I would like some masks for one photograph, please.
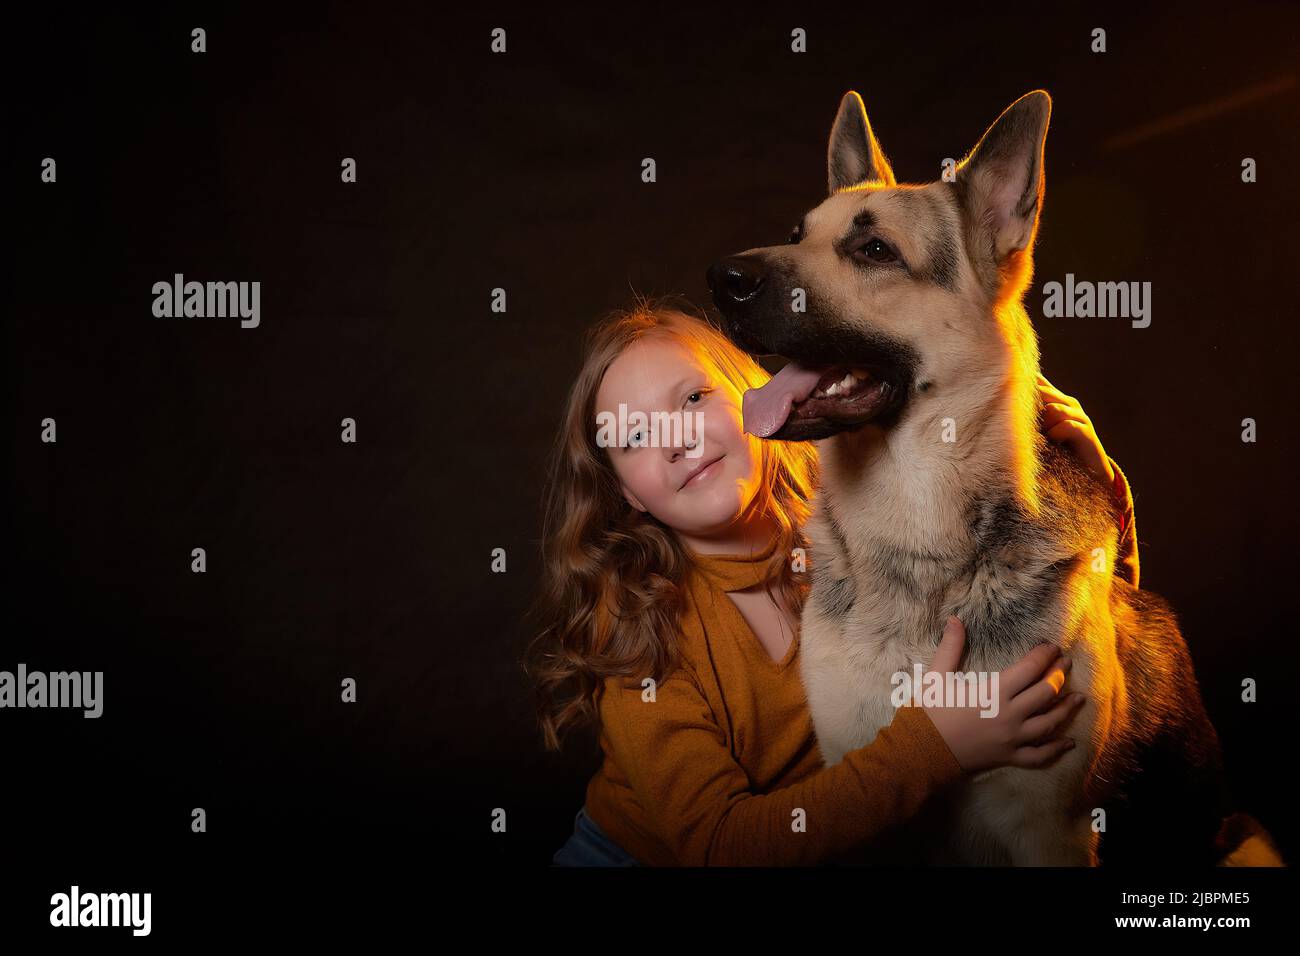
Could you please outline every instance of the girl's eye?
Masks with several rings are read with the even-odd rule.
[[[627,444],[620,450],[624,453],[633,448],[644,447],[642,437],[643,431],[639,429],[628,435]],[[701,402],[703,398],[712,389],[700,389],[692,392],[687,395],[686,400],[688,404]]]
[[[897,261],[897,256],[891,247],[878,238],[873,238],[854,253],[855,257],[864,257],[874,262],[885,263]]]

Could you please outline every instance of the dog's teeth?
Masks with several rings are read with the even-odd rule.
[[[845,391],[851,391],[855,383],[854,377],[851,373],[847,373],[840,383],[841,389]]]
[[[825,394],[828,396],[833,396],[840,393],[840,382],[834,383],[825,390]]]

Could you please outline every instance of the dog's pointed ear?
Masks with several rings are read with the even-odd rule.
[[[862,99],[856,91],[849,91],[842,98],[830,137],[828,149],[828,177],[829,195],[840,189],[867,181],[877,182],[887,186],[896,186],[894,174],[871,128]]]
[[[994,260],[1001,264],[1009,254],[1028,248],[1033,241],[1044,194],[1044,148],[1051,110],[1051,98],[1045,90],[1035,90],[1023,96],[1008,107],[988,129],[977,144],[956,168],[956,181],[962,203],[981,234],[989,239]]]

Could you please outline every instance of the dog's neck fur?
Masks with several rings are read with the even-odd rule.
[[[1037,427],[1038,405],[1035,390],[1038,361],[1037,341],[1023,307],[1017,302],[1003,309],[995,321],[1004,324],[1002,360],[993,368],[955,374],[949,381],[936,381],[927,394],[913,394],[910,408],[893,428],[868,427],[821,442],[821,470],[833,476],[830,486],[848,492],[852,501],[868,503],[854,516],[837,514],[833,499],[826,502],[838,524],[851,529],[849,549],[866,557],[872,547],[880,544],[946,560],[968,556],[978,544],[969,524],[970,509],[981,501],[1000,501],[1022,515],[1037,516],[1042,510],[1039,478],[1044,440]],[[952,441],[943,440],[950,429]]]
[[[822,496],[819,506],[828,519],[829,541],[814,541],[814,565],[825,559],[832,572],[822,585],[845,575],[857,582],[858,596],[867,602],[903,602],[925,634],[938,635],[944,615],[955,612],[967,627],[972,646],[1005,655],[1036,641],[1035,625],[1059,638],[1047,615],[1030,613],[1054,591],[1050,585],[1079,561],[1080,555],[1105,542],[1110,513],[1103,502],[1101,485],[1068,453],[1052,446],[1038,430],[1038,350],[1031,324],[1018,301],[997,316],[1003,358],[994,368],[950,376],[920,393],[893,428],[868,427],[821,442]],[[944,419],[954,418],[956,440],[944,441]],[[1111,533],[1108,549],[1113,560],[1114,537]]]

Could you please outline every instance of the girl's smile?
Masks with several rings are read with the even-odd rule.
[[[720,467],[715,467],[726,455],[717,455],[690,474],[679,490],[686,490],[698,484],[706,482],[720,471]]]

